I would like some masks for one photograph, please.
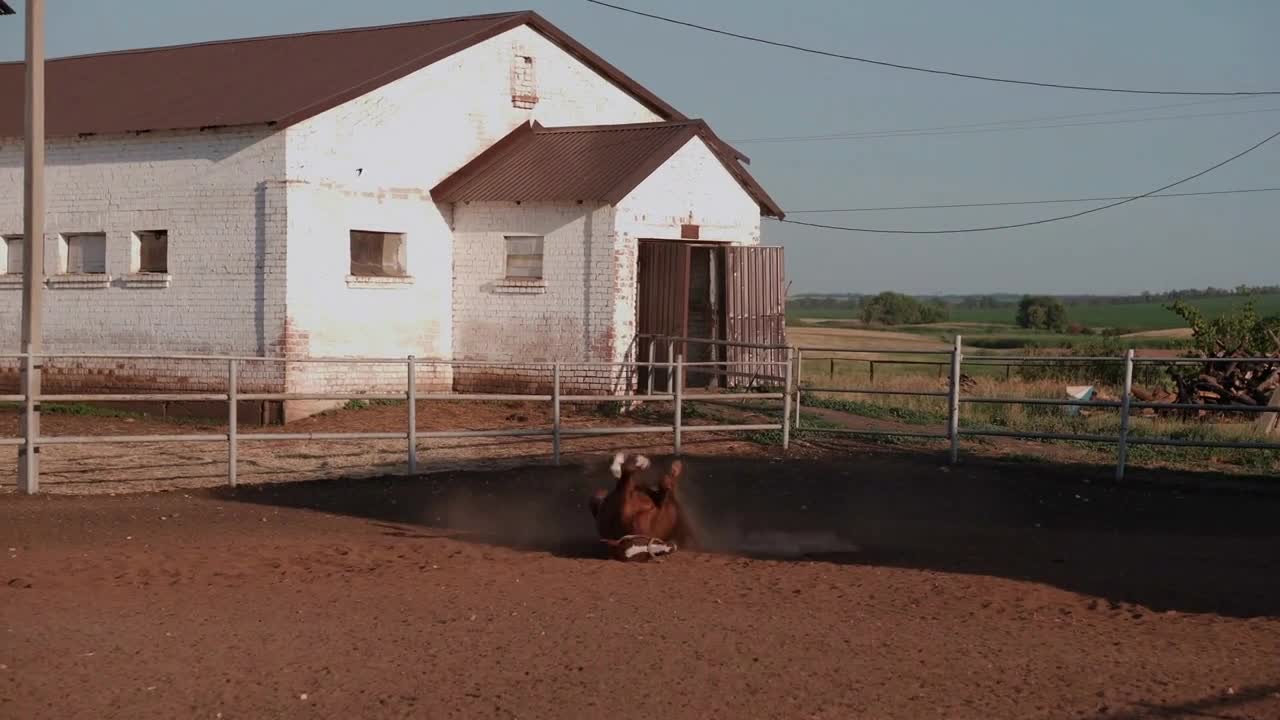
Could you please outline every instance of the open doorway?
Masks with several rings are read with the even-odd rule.
[[[722,283],[719,268],[723,267],[724,248],[719,246],[690,246],[690,269],[688,307],[688,338],[724,341],[724,327]],[[723,346],[714,343],[688,342],[683,348],[687,362],[696,363],[718,362],[724,358]],[[703,388],[720,387],[722,368],[714,366],[689,367],[687,385],[691,387]]]
[[[689,369],[684,382],[687,387],[706,388],[758,383],[778,370],[766,364],[786,355],[772,348],[785,344],[785,284],[782,248],[688,241],[642,240],[638,252],[637,295],[638,356],[641,361],[670,362],[673,355],[683,355],[689,363],[733,363],[732,372],[724,365],[711,364]],[[668,387],[665,369],[654,369],[652,387],[658,390]],[[642,387],[649,385],[650,372],[640,372]],[[667,338],[679,339],[672,345]]]

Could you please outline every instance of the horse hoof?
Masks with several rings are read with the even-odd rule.
[[[604,541],[613,547],[615,556],[620,560],[634,562],[646,562],[650,560],[655,560],[675,552],[678,548],[675,543],[645,536],[629,535],[614,541]]]

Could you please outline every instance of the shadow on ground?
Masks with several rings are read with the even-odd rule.
[[[1214,718],[1224,720],[1231,720],[1239,716],[1235,711],[1240,708],[1274,697],[1280,697],[1280,685],[1271,684],[1247,687],[1227,693],[1219,693],[1194,701],[1170,704],[1138,703],[1131,709],[1126,710],[1099,712],[1094,720],[1161,720],[1203,718]]]
[[[688,458],[683,493],[701,530],[705,550],[767,559],[873,565],[995,576],[1044,583],[1099,598],[1114,605],[1134,603],[1158,611],[1205,612],[1240,617],[1280,615],[1280,487],[1227,488],[1202,475],[1137,473],[1123,485],[1101,481],[1105,475],[1093,467],[977,462],[949,470],[927,456],[876,452],[833,460]],[[603,557],[585,502],[591,490],[611,484],[605,457],[584,464],[484,472],[447,472],[414,479],[341,480],[210,490],[216,496],[239,501],[364,517],[383,524],[387,532],[453,536],[479,542],[570,557]]]

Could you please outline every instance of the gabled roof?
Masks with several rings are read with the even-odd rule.
[[[3,0],[0,0],[0,15],[11,15],[16,14],[14,10]]]
[[[288,126],[316,115],[509,30],[525,24],[602,75],[665,119],[684,119],[683,114],[534,12],[526,11],[374,27],[244,39],[97,54],[48,60],[46,66],[46,131],[49,136],[61,136],[265,124]],[[24,96],[24,63],[0,63],[0,98],[19,99]],[[23,102],[0,102],[0,137],[23,136]]]
[[[759,205],[763,214],[781,218],[784,212],[739,163],[730,150],[701,119],[650,123],[546,128],[535,122],[522,125],[431,190],[436,202],[507,201],[601,201],[611,204],[618,203],[693,138],[700,137],[740,185]]]

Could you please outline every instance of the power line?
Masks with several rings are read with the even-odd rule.
[[[1212,99],[1094,112],[1050,115],[1027,118],[916,128],[905,128],[859,131],[851,131],[836,133],[794,136],[761,137],[732,140],[736,143],[740,143],[800,138],[841,137],[847,135],[876,134],[888,134],[906,132],[944,131],[949,130],[1055,121],[1112,115],[1118,115],[1228,102],[1237,102],[1252,98],[1216,98]]]
[[[1246,115],[1251,114],[1280,112],[1280,108],[1261,108],[1248,110],[1158,116],[1152,117],[1086,121],[1079,122],[1001,127],[975,125],[968,129],[926,129],[855,132],[839,134],[767,137],[736,140],[736,144],[804,142],[895,138],[984,134],[1017,131],[1141,123],[1157,121]]]
[[[994,231],[1039,225],[1071,219],[1117,207],[1144,198],[1152,196],[1205,175],[1226,165],[1250,153],[1266,144],[1280,135],[1279,130],[1250,147],[1201,171],[1143,194],[1127,198],[1108,204],[1066,215],[1019,223],[981,227],[957,229],[919,230],[878,229],[841,226],[784,219],[779,222],[803,226],[851,232],[918,235],[929,235]]]
[[[920,66],[914,66],[820,50],[783,42],[752,36],[640,11],[598,0],[585,0],[591,4],[634,15],[720,35],[810,54],[892,68],[939,75],[999,83],[1084,91],[1153,95],[1204,96],[1245,96],[1280,95],[1280,91],[1214,91],[1151,90],[1090,86],[1020,80],[958,72]]]
[[[1142,196],[1129,195],[1063,199],[1057,199],[946,204],[872,207],[821,209],[787,210],[787,214],[849,213],[860,212],[914,210],[923,209],[944,209],[1031,205],[1044,204],[1090,202],[1145,198],[1150,199],[1256,193],[1280,191],[1280,187],[1269,187],[1225,190],[1159,194]]]

